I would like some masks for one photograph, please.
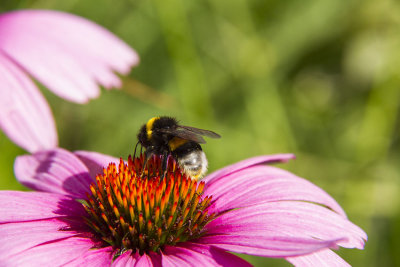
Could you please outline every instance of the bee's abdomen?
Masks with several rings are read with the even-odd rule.
[[[187,175],[188,174],[193,179],[198,179],[202,177],[205,173],[207,171],[208,163],[204,152],[200,150],[198,150],[190,153],[178,159],[178,163]]]
[[[179,165],[183,170],[187,174],[193,179],[199,179],[204,175],[207,170],[208,164],[205,154],[202,150],[200,145],[194,142],[190,142],[190,141],[180,146],[173,152],[174,156],[177,160]]]

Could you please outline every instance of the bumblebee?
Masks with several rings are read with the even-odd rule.
[[[162,155],[163,157],[162,169],[165,173],[166,171],[168,156],[170,155],[175,159],[182,170],[193,179],[200,179],[205,173],[207,171],[208,163],[207,159],[200,145],[206,143],[202,136],[214,138],[220,138],[220,135],[214,132],[187,126],[179,125],[178,121],[174,118],[165,116],[160,117],[154,117],[141,127],[137,136],[138,142],[136,146],[139,144],[146,149],[145,154],[145,164],[152,155]]]

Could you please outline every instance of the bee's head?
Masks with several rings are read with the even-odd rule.
[[[150,143],[151,135],[150,138],[149,138],[146,127],[146,125],[143,125],[140,129],[137,135],[138,140],[140,144],[144,147],[146,147],[150,145]]]

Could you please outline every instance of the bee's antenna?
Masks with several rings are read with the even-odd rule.
[[[136,152],[138,144],[139,146],[140,141],[139,140],[135,146],[134,153],[133,157],[135,158],[136,156]]]

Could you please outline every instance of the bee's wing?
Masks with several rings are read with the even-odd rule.
[[[159,131],[163,133],[169,134],[183,139],[195,142],[201,144],[205,144],[206,142],[202,137],[202,136],[194,132],[183,129],[175,128],[177,129],[160,129]]]
[[[222,137],[218,134],[212,131],[201,129],[196,128],[188,126],[185,126],[179,125],[178,128],[181,128],[198,135],[206,136],[212,138],[219,138]]]

